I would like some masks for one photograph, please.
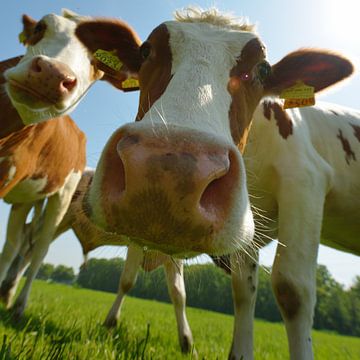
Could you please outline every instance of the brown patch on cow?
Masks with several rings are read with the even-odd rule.
[[[0,96],[0,139],[4,138],[12,133],[21,129],[25,126],[23,123],[15,108],[11,104],[10,99],[6,96]],[[1,88],[6,82],[5,78],[3,74],[6,70],[13,67],[17,65],[20,60],[21,60],[22,56],[19,56],[0,62],[0,91],[4,91]]]
[[[267,80],[265,86],[266,93],[279,94],[283,90],[292,86],[301,79],[304,83],[315,88],[315,92],[320,91],[336,83],[349,76],[353,73],[354,68],[350,61],[340,55],[322,50],[312,49],[301,49],[289,54],[277,63],[272,66],[272,73]]]
[[[41,149],[38,155],[36,170],[30,178],[35,179],[47,178],[46,186],[42,191],[43,194],[52,193],[64,184],[66,178],[71,171],[78,172],[83,171],[85,164],[85,148],[86,140],[85,136],[71,119],[67,116],[59,118],[54,122],[47,122],[41,134],[36,134],[37,138],[42,135],[46,140],[42,145]]]
[[[45,22],[41,20],[38,22],[29,16],[25,14],[22,18],[23,25],[24,43],[26,45],[36,45],[43,38],[47,28],[47,26]]]
[[[354,130],[354,135],[360,143],[360,126],[352,124],[350,124]]]
[[[138,76],[141,90],[138,112],[136,118],[137,121],[141,120],[156,100],[160,98],[165,91],[171,79],[172,56],[169,41],[170,36],[167,28],[164,23],[153,30],[146,42],[142,46],[146,46],[150,53],[147,58],[143,62]]]
[[[166,262],[170,260],[170,257],[167,255],[157,251],[146,251],[145,253],[144,251],[144,256],[142,266],[143,270],[147,272],[150,272],[154,270],[165,263]]]
[[[261,98],[263,92],[263,88],[261,84],[257,79],[256,70],[256,65],[263,61],[265,57],[265,48],[258,38],[254,38],[245,45],[238,60],[236,65],[231,69],[228,90],[232,97],[229,113],[231,133],[234,142],[242,153],[244,151],[253,114],[256,107]],[[246,73],[246,78],[243,77]]]
[[[283,280],[278,282],[275,286],[274,290],[276,298],[283,313],[287,319],[291,320],[295,318],[299,311],[301,304],[300,297],[293,285],[287,281]]]
[[[342,132],[340,128],[338,133],[337,138],[341,141],[342,147],[345,153],[345,159],[348,165],[350,165],[350,162],[351,160],[356,161],[356,157],[354,152],[352,150],[349,141],[344,137]]]
[[[75,31],[76,35],[92,53],[99,49],[110,51],[114,51],[115,49],[117,55],[128,71],[136,73],[140,68],[142,60],[139,54],[139,48],[141,41],[135,31],[126,23],[118,19],[100,19],[102,18],[89,21],[84,21],[78,25]],[[116,75],[112,71],[111,76]],[[103,71],[110,68],[104,68]]]
[[[264,101],[263,104],[263,113],[265,117],[269,120],[271,120],[271,112],[273,112],[274,117],[279,130],[279,134],[286,140],[289,136],[293,134],[293,125],[290,116],[282,108],[277,102],[269,101]]]
[[[4,191],[10,184],[8,184],[8,183],[9,178],[8,178],[10,167],[11,169],[11,163],[9,160],[5,159],[1,161],[1,158],[0,160],[0,197],[2,197]]]

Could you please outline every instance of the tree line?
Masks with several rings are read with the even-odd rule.
[[[358,276],[350,288],[346,289],[332,277],[325,265],[319,265],[317,271],[317,301],[314,318],[314,329],[329,330],[348,335],[360,336],[360,277]],[[184,272],[187,296],[187,305],[190,306],[229,314],[233,314],[231,279],[223,270],[211,264],[197,264],[195,265],[185,265]],[[62,265],[55,267],[50,264],[43,264],[38,274],[38,278],[66,283],[75,283],[79,286],[86,288],[117,293],[119,279],[124,267],[124,260],[120,258],[113,259],[90,259],[85,266],[81,267],[79,274],[76,278],[72,269]],[[166,302],[170,302],[164,273],[161,267],[149,273],[140,271],[134,288],[130,291],[129,295],[146,299],[151,299]],[[282,321],[272,290],[270,278],[270,269],[260,267],[259,274],[259,281],[255,317],[274,322]]]

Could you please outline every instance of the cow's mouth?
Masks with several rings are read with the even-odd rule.
[[[56,103],[45,95],[40,93],[35,89],[10,79],[7,83],[7,89],[9,94],[14,102],[30,106],[31,108],[38,109],[46,107],[53,105],[56,106]]]

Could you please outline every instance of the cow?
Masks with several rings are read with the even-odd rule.
[[[105,232],[93,224],[84,210],[86,204],[84,200],[92,182],[94,170],[88,168],[83,173],[68,209],[60,224],[57,228],[53,240],[68,230],[72,229],[80,243],[82,247],[85,259],[89,252],[103,245],[128,246],[126,261],[119,283],[118,294],[105,320],[104,325],[109,328],[115,327],[120,316],[121,307],[125,296],[135,284],[140,266],[146,271],[152,271],[163,264],[165,272],[170,297],[173,303],[177,322],[179,342],[182,352],[187,353],[193,350],[193,339],[191,331],[186,315],[185,309],[186,297],[183,273],[183,261],[155,251],[146,251],[135,245],[129,243],[129,239],[125,236]],[[33,237],[43,225],[43,220],[41,216],[42,200],[36,206],[32,222],[25,225],[23,247],[10,268],[7,276],[0,289],[0,296],[7,304],[11,303],[21,276],[33,256]]]
[[[87,210],[91,219],[104,230],[128,236],[132,242],[179,257],[188,256],[204,252],[215,255],[232,253],[232,265],[236,316],[244,319],[243,324],[235,323],[235,338],[229,357],[233,359],[252,359],[252,331],[253,305],[246,301],[242,303],[243,297],[252,299],[256,289],[257,255],[258,242],[253,239],[254,225],[248,195],[243,155],[255,109],[263,97],[279,95],[300,81],[318,92],[351,75],[353,68],[351,62],[342,56],[325,50],[304,48],[290,53],[271,67],[266,60],[265,47],[251,25],[239,22],[214,10],[204,11],[190,8],[182,12],[176,12],[174,21],[167,21],[155,28],[141,47],[134,40],[134,32],[119,20],[98,19],[86,21],[78,25],[76,33],[93,54],[99,49],[116,53],[123,65],[118,76],[137,76],[140,86],[140,101],[135,123],[125,125],[115,131],[103,150],[87,200]],[[312,359],[310,335],[313,298],[307,290],[313,287],[314,271],[309,267],[305,268],[292,266],[306,257],[308,249],[302,245],[299,252],[290,250],[291,240],[287,247],[279,248],[275,267],[281,269],[273,278],[276,295],[287,325],[291,359]],[[277,210],[282,211],[279,238],[288,237],[296,232],[302,235],[307,227],[319,236],[312,226],[322,218],[321,203],[309,208],[290,205],[295,196],[285,197],[288,190],[295,194],[312,185],[317,189],[317,176],[294,183],[288,172],[283,180]],[[295,159],[301,166],[305,158],[295,151],[284,150],[287,162],[277,164],[280,168],[301,171],[302,167],[294,169]],[[265,156],[273,150],[257,134],[256,139]],[[266,114],[271,117],[282,118],[277,106],[268,105]],[[315,216],[304,225],[297,213],[307,212]],[[273,173],[271,166],[264,178],[269,181]],[[338,133],[338,139],[346,139],[343,131]],[[324,182],[321,190],[325,193],[328,188]],[[266,185],[276,185],[276,178]],[[303,200],[307,200],[310,194],[303,194]],[[239,346],[237,339],[240,333],[242,338]],[[310,257],[317,258],[315,249]],[[285,261],[280,267],[282,253]],[[279,128],[285,122],[278,120]],[[347,161],[354,159],[350,153]]]
[[[4,279],[8,269],[13,260],[19,252],[22,245],[23,228],[30,210],[39,199],[47,199],[44,209],[44,220],[43,225],[34,238],[34,252],[26,282],[13,308],[14,313],[18,318],[23,313],[30,290],[31,284],[46,253],[51,239],[57,226],[65,213],[85,166],[86,158],[85,153],[86,137],[67,114],[74,109],[93,82],[102,77],[104,73],[96,67],[87,50],[74,34],[77,22],[84,18],[65,10],[62,16],[51,14],[44,16],[39,22],[26,15],[22,16],[23,30],[19,38],[26,46],[27,50],[24,56],[6,60],[0,63],[0,85],[3,93],[0,99],[1,105],[0,124],[0,197],[12,206],[10,213],[5,244],[0,259],[0,284]]]

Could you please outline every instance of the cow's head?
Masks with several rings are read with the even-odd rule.
[[[228,253],[252,243],[254,226],[248,198],[242,153],[254,110],[263,95],[276,94],[300,80],[319,89],[326,86],[325,74],[329,71],[336,73],[337,78],[346,77],[351,70],[350,63],[338,56],[318,51],[303,50],[289,55],[273,67],[267,63],[264,45],[248,24],[237,22],[212,10],[204,12],[191,9],[183,13],[177,13],[175,21],[166,22],[154,29],[147,40],[140,46],[130,40],[131,30],[122,22],[102,19],[84,22],[77,27],[76,34],[92,52],[101,49],[115,52],[123,64],[122,72],[137,76],[140,84],[140,99],[136,122],[121,127],[111,137],[102,154],[88,199],[93,219],[105,230],[129,236],[140,245],[155,248],[167,253],[178,255],[201,253],[218,254]]]
[[[95,80],[103,76],[103,72],[99,70],[92,64],[93,60],[88,51],[74,34],[77,22],[86,19],[65,9],[62,16],[51,14],[44,16],[39,22],[26,15],[23,16],[23,30],[19,37],[20,41],[26,46],[26,53],[15,67],[8,69],[4,74],[6,81],[5,87],[12,102],[25,124],[37,122],[68,113],[73,110]]]

